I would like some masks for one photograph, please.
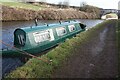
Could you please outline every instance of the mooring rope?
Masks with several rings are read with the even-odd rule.
[[[10,45],[1,40],[0,41],[0,42],[7,46],[15,49],[22,54],[35,58],[44,62],[49,63],[51,61],[45,60],[43,59],[29,53],[18,48]]]

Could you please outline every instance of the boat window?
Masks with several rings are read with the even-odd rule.
[[[43,42],[49,40],[53,39],[52,38],[49,30],[44,30],[46,31],[37,32],[33,33],[34,38],[36,43]]]
[[[25,44],[25,39],[23,35],[18,35],[18,39],[19,45],[24,46]]]
[[[56,31],[58,36],[62,36],[66,34],[67,33],[65,27],[58,27],[60,28],[56,28]]]
[[[73,25],[69,25],[68,27],[70,32],[75,31],[75,26]]]

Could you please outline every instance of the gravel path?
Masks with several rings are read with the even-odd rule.
[[[99,34],[96,36],[95,36],[90,40],[87,43],[83,44],[82,45],[76,53],[67,61],[58,69],[53,73],[52,77],[55,78],[116,78],[118,75],[118,57],[116,45],[116,41],[115,26],[117,24],[113,23],[115,24],[107,24],[103,31],[98,31]]]

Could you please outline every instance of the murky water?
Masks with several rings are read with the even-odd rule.
[[[13,43],[13,33],[16,28],[20,28],[25,27],[35,26],[34,21],[14,21],[10,22],[3,22],[2,25],[2,37],[0,37],[1,38],[3,39],[1,39],[0,40],[3,40],[5,43],[10,44],[12,45]],[[21,62],[18,58],[2,58],[2,75],[4,76],[11,71],[15,69],[19,66],[23,65],[25,63]],[[99,23],[103,22],[103,20],[87,20],[81,19],[83,20],[78,20],[87,25],[87,29],[88,29],[94,26]],[[40,20],[39,22],[38,20],[38,25],[43,25],[41,24],[48,23],[48,24],[51,23],[59,22],[56,20],[48,20],[50,21],[46,20]],[[8,46],[2,45],[2,48],[6,48]],[[0,44],[1,46],[1,42]]]

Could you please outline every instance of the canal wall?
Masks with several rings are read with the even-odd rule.
[[[70,56],[71,56],[77,52],[75,51],[83,50],[79,48],[83,48],[82,47],[84,48],[83,44],[84,44],[96,36],[98,36],[99,33],[105,29],[108,23],[112,23],[114,21],[110,20],[112,21],[106,21],[102,23],[101,23],[94,27],[86,31],[76,35],[76,37],[69,39],[68,39],[63,43],[62,43],[54,49],[49,52],[48,53],[43,55],[37,58],[41,58],[41,60],[39,60],[35,58],[30,59],[24,66],[18,68],[14,71],[7,75],[5,78],[46,78],[51,77],[51,75],[54,71],[54,70],[59,68],[65,61],[69,60]],[[82,53],[81,54],[82,56]]]
[[[7,21],[22,20],[32,20],[36,18],[36,17],[41,20],[59,20],[74,19],[95,19],[100,17],[96,15],[96,14],[84,12],[83,11],[79,11],[75,9],[70,8],[68,9],[55,9],[51,8],[47,9],[42,9],[38,11],[31,10],[18,8],[14,8],[6,6],[2,6],[2,19],[3,21]]]

